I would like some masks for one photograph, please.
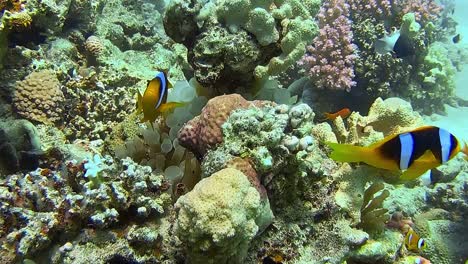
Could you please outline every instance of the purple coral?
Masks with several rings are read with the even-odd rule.
[[[423,25],[427,24],[429,22],[433,21],[437,21],[440,17],[443,8],[434,1],[432,0],[402,0],[401,3],[402,13],[404,14],[412,12],[415,13],[416,20]]]
[[[358,15],[366,19],[385,19],[393,16],[393,10],[394,6],[398,3],[398,0],[391,1],[389,0],[347,0],[351,12],[355,14],[354,16]]]
[[[343,0],[325,0],[318,15],[319,35],[315,37],[311,45],[307,47],[308,53],[297,63],[308,70],[307,74],[318,88],[324,89],[349,90],[357,83],[353,81],[354,75],[354,61],[356,58],[355,51],[357,48],[352,42],[353,36],[351,28],[351,20],[348,18],[349,14],[349,5]]]
[[[411,13],[415,13],[416,20],[424,26],[426,24],[431,21],[436,21],[440,15],[443,7],[439,5],[433,0],[374,0],[346,0],[353,15],[353,20],[355,17],[359,20],[371,19],[386,20],[393,20],[396,18],[401,18],[404,14]]]

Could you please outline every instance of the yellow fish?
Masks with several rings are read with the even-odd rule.
[[[185,105],[185,103],[181,102],[167,102],[168,89],[172,88],[172,84],[168,80],[166,72],[157,72],[156,76],[152,80],[148,81],[146,89],[143,95],[138,91],[137,110],[138,113],[143,113],[143,117],[140,122],[150,121],[151,126],[158,116],[164,115],[171,112],[177,107]]]
[[[418,235],[412,228],[410,228],[405,237],[404,243],[406,248],[411,251],[417,251],[424,250],[427,246],[425,240]]]
[[[428,170],[436,167],[447,162],[460,152],[468,156],[468,148],[466,143],[462,149],[457,138],[446,130],[435,126],[425,126],[403,133],[389,136],[378,142],[366,147],[334,143],[326,143],[333,150],[330,157],[335,161],[346,162],[363,162],[375,167],[394,171],[405,170],[400,178],[402,180],[412,180],[417,178]]]

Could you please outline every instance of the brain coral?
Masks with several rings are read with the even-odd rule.
[[[49,70],[43,70],[39,71],[33,72],[22,81],[17,82],[15,91],[13,97],[13,104],[16,112],[25,118],[43,123],[54,123],[60,121],[62,112],[61,108],[65,100],[64,96],[60,88],[60,84],[54,72]]]

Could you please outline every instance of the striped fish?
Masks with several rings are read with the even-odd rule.
[[[406,248],[411,251],[417,251],[424,250],[427,246],[427,245],[424,239],[419,236],[412,228],[410,228],[405,237],[404,243]]]
[[[143,113],[143,117],[139,122],[144,122],[148,121],[153,124],[157,117],[172,111],[177,107],[182,106],[186,103],[178,102],[167,102],[168,89],[172,88],[172,86],[168,80],[167,74],[164,72],[157,72],[156,76],[152,80],[148,81],[146,89],[143,95],[138,91],[137,110],[138,113]]]
[[[363,162],[372,166],[395,171],[399,170],[404,171],[400,179],[403,180],[410,180],[418,178],[428,170],[436,167],[447,162],[460,152],[468,156],[468,149],[466,145],[462,148],[458,139],[446,130],[435,126],[425,126],[403,133],[389,136],[378,142],[366,147],[334,143],[325,143],[333,149],[330,157],[336,161],[345,162]]]

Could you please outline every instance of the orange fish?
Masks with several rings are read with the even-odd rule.
[[[326,112],[324,113],[325,119],[324,119],[320,121],[332,120],[332,121],[336,119],[339,116],[344,119],[344,118],[348,117],[351,113],[350,109],[348,108],[344,108],[335,113],[330,113]]]
[[[154,78],[149,81],[146,89],[143,95],[138,91],[137,112],[139,113],[143,113],[143,117],[140,122],[150,121],[151,126],[158,116],[169,113],[177,107],[185,105],[185,103],[181,102],[167,102],[168,89],[172,88],[172,84],[168,81],[167,74],[163,72],[158,72]]]
[[[424,250],[427,246],[427,245],[424,239],[419,236],[414,230],[410,228],[405,237],[404,243],[406,247],[408,250],[418,252],[416,251]]]

